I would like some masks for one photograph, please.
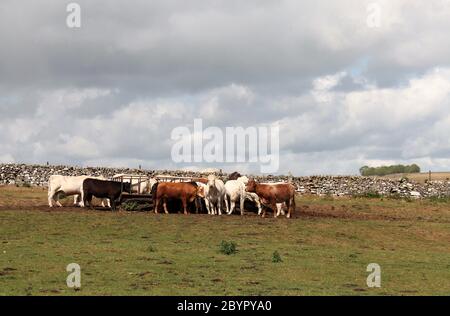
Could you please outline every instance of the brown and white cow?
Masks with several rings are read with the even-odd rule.
[[[287,209],[288,209],[287,218],[290,218],[295,207],[295,188],[292,184],[288,183],[266,184],[262,184],[258,183],[253,179],[248,181],[246,187],[246,191],[256,193],[260,198],[262,204],[272,209],[274,213],[274,217],[278,217],[278,210],[277,203],[286,203]],[[263,218],[265,215],[265,209],[263,212]]]
[[[168,199],[177,199],[181,200],[183,208],[184,214],[188,215],[187,207],[188,203],[195,202],[196,211],[198,212],[199,207],[197,197],[203,195],[198,185],[194,182],[157,182],[153,187],[152,193],[154,197],[154,212],[158,214],[158,207],[162,199],[163,203],[164,211],[168,215],[167,204]]]

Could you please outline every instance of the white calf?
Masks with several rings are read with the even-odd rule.
[[[133,193],[137,193],[141,194],[150,193],[151,191],[152,186],[157,182],[157,180],[153,178],[148,179],[146,176],[142,176],[142,178],[141,179],[137,178],[140,176],[133,176],[132,180],[131,181],[131,189]],[[113,179],[122,177],[123,176],[128,176],[125,174],[117,174],[112,177]],[[130,180],[125,178],[123,181],[126,182],[130,182]]]
[[[245,199],[248,200],[249,200],[255,203],[258,209],[258,215],[260,215],[262,211],[262,208],[259,196],[256,193],[252,192],[246,192],[245,190]]]

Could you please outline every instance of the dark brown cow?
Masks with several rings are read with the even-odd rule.
[[[194,182],[180,182],[176,183],[170,182],[159,182],[154,185],[152,190],[154,195],[154,212],[158,214],[158,207],[162,199],[163,203],[164,211],[168,215],[167,204],[168,199],[177,199],[181,200],[184,212],[184,214],[188,214],[187,208],[187,204],[190,203],[195,202],[196,211],[198,212],[198,203],[197,196],[200,194],[198,185]]]
[[[106,198],[110,199],[111,207],[112,211],[116,209],[116,201],[120,196],[122,192],[126,192],[130,193],[131,189],[131,183],[124,183],[113,181],[101,180],[92,178],[88,178],[83,181],[82,189],[82,199],[85,205],[87,201],[92,209],[92,197],[94,196],[98,198]]]
[[[241,178],[241,174],[240,173],[235,171],[236,172],[231,173],[228,177],[228,180],[237,180],[240,176]]]
[[[289,183],[267,184],[261,184],[257,183],[254,179],[250,179],[246,186],[246,191],[256,193],[260,198],[262,204],[271,208],[274,213],[274,217],[277,217],[277,208],[276,204],[285,202],[288,210],[287,218],[290,218],[292,213],[295,208],[295,189],[293,185]],[[265,208],[263,212],[263,218],[265,215]]]

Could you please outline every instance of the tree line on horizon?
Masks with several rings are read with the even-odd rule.
[[[364,176],[383,176],[392,174],[405,173],[420,173],[421,171],[420,167],[416,164],[408,165],[403,165],[400,164],[396,165],[384,166],[374,167],[364,166],[359,169],[361,175]]]

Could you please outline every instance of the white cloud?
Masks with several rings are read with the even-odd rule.
[[[86,18],[77,33],[64,27],[65,5],[55,0],[25,4],[17,1],[5,0],[0,5],[0,36],[2,43],[0,54],[0,161],[52,162],[56,163],[142,165],[153,167],[178,167],[170,161],[170,132],[176,126],[191,126],[194,118],[203,118],[205,126],[256,126],[279,121],[281,126],[282,170],[300,174],[319,173],[355,173],[361,165],[394,162],[419,162],[432,170],[449,168],[450,142],[447,136],[450,131],[450,40],[448,36],[450,9],[447,0],[377,0],[381,10],[380,28],[367,27],[367,6],[373,0],[317,1],[312,2],[286,1],[197,1],[193,3],[166,1],[96,2],[79,0]],[[224,169],[255,170],[251,165],[224,165]]]

